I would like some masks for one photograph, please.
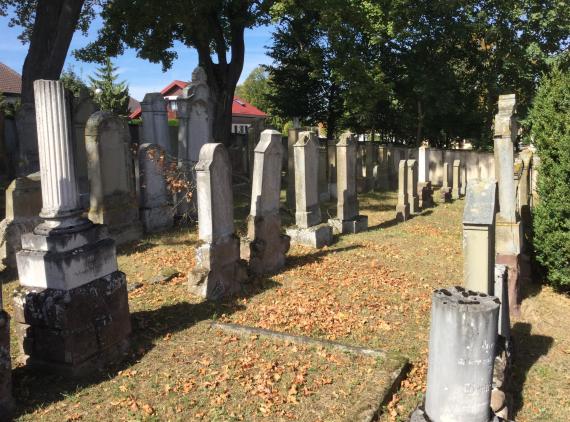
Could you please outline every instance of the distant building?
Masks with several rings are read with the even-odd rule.
[[[244,100],[234,96],[232,107],[232,133],[239,133],[244,134],[248,133],[250,125],[257,120],[263,120],[267,118],[267,114]],[[182,91],[189,83],[176,79],[159,92],[165,97],[167,105],[168,119],[177,119],[177,98],[182,95]],[[141,114],[140,105],[129,117],[132,119],[140,118]]]
[[[0,92],[8,103],[15,103],[20,99],[21,95],[21,86],[22,86],[20,74],[4,64],[0,62]]]

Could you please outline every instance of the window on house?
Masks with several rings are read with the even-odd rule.
[[[171,100],[170,103],[170,107],[171,111],[177,111],[177,101],[175,100]]]

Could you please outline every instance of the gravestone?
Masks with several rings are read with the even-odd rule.
[[[492,295],[494,294],[495,249],[494,240],[496,205],[496,181],[492,180],[472,180],[468,185],[463,217],[463,244],[464,266],[464,284],[467,289]]]
[[[365,174],[365,150],[363,142],[357,141],[356,144],[356,167],[357,193],[366,193],[368,188],[366,179]]]
[[[363,215],[359,215],[359,210],[356,185],[356,143],[355,136],[348,131],[341,135],[340,140],[336,146],[337,150],[337,217],[328,221],[334,233],[354,233],[365,231],[368,227],[368,217]]]
[[[365,178],[366,190],[369,191],[373,190],[375,186],[374,172],[374,168],[377,163],[377,143],[372,141],[365,141],[364,144],[365,159],[364,166],[364,172]]]
[[[510,317],[509,308],[508,285],[508,268],[504,265],[497,264],[494,268],[494,294],[501,302],[499,314],[498,332],[499,336],[503,337],[507,343],[510,339]]]
[[[496,263],[508,266],[509,296],[511,314],[516,315],[520,314],[521,250],[522,228],[517,211],[516,188],[514,177],[514,146],[518,132],[518,123],[516,115],[516,99],[515,94],[499,96],[498,113],[495,117],[494,128],[494,146],[495,170],[498,183],[499,201],[499,215],[497,216],[495,242],[496,252]]]
[[[12,387],[12,370],[10,348],[10,318],[8,314],[3,308],[2,294],[2,290],[0,287],[0,420],[11,420],[11,417],[13,408]]]
[[[37,136],[35,108],[33,103],[23,102],[16,114],[15,118],[17,131],[18,145],[17,176],[25,176],[39,171],[39,162]]]
[[[6,218],[0,222],[0,258],[4,266],[8,268],[16,268],[16,254],[21,248],[21,236],[32,231],[42,221],[39,216],[42,204],[40,174],[39,172],[23,177],[18,177],[11,183],[5,193],[6,199]]]
[[[451,194],[453,199],[459,199],[461,196],[461,187],[463,182],[461,179],[461,164],[460,160],[454,160],[453,163],[453,185],[452,192]]]
[[[288,134],[288,160],[287,183],[287,192],[286,190],[287,207],[291,210],[295,210],[296,201],[295,192],[295,171],[294,146],[297,142],[299,137],[300,129],[294,128],[290,128]]]
[[[172,151],[170,139],[166,101],[160,92],[146,94],[142,102],[140,103],[142,112],[142,123],[141,144],[146,143],[158,144],[169,153]]]
[[[408,174],[407,179],[407,189],[408,199],[410,214],[418,214],[420,211],[419,204],[419,200],[417,192],[418,180],[418,170],[417,161],[414,159],[408,159],[407,162],[407,170]]]
[[[430,328],[427,385],[424,409],[414,412],[410,420],[440,422],[454,421],[469,422],[490,422],[492,417],[490,406],[499,306],[498,298],[484,294],[467,291],[460,287],[435,290],[432,299],[431,321]]]
[[[433,190],[429,175],[430,167],[431,149],[427,146],[421,146],[418,151],[418,181],[417,190],[419,198],[419,207],[423,209],[434,205],[433,198]]]
[[[196,169],[199,239],[203,243],[196,249],[196,266],[189,276],[188,282],[190,293],[212,300],[217,300],[240,291],[243,283],[247,278],[245,261],[240,260],[240,240],[236,235],[234,231],[232,180],[231,166],[228,154],[224,146],[218,143],[207,143],[201,149]]]
[[[128,347],[128,337],[130,333],[130,320],[125,275],[118,271],[114,241],[108,237],[106,226],[95,224],[83,217],[75,172],[71,122],[63,84],[58,81],[38,80],[34,82],[41,178],[42,202],[41,216],[44,220],[33,232],[22,236],[22,250],[16,254],[20,285],[14,294],[14,317],[24,361],[27,365],[74,376],[97,370],[111,362],[122,358]]]
[[[398,170],[398,201],[396,209],[396,217],[397,221],[405,221],[409,219],[410,213],[410,209],[408,191],[408,177],[407,160],[400,160]]]
[[[521,161],[522,169],[518,186],[518,212],[520,216],[523,234],[524,234],[521,248],[523,252],[527,253],[530,240],[532,228],[532,219],[530,203],[531,203],[531,185],[530,181],[531,169],[531,165],[533,158],[533,154],[529,149],[525,149],[519,154]]]
[[[329,198],[336,199],[337,192],[336,179],[336,141],[333,139],[327,139],[327,150],[328,160],[327,164],[328,168],[329,190]]]
[[[295,192],[296,200],[295,213],[296,227],[287,229],[287,233],[291,238],[292,242],[317,248],[323,247],[332,243],[332,230],[330,226],[322,223],[318,189],[318,146],[316,133],[305,131],[299,133],[298,141],[294,146],[295,176]]]
[[[105,224],[108,228],[110,235],[118,245],[140,239],[143,231],[140,219],[134,179],[133,163],[130,148],[130,138],[126,120],[106,112],[97,112],[88,119],[86,130],[86,148],[88,159],[88,167],[90,186],[90,208],[88,216],[91,221],[98,224]]]
[[[330,199],[329,186],[327,170],[328,172],[328,162],[327,143],[326,139],[322,142],[321,143],[319,139],[319,162],[318,166],[319,172],[318,176],[319,200],[322,202],[329,201]]]
[[[94,102],[89,93],[86,89],[81,89],[78,97],[74,98],[72,110],[72,115],[73,137],[76,150],[76,166],[79,192],[81,204],[84,209],[88,209],[90,200],[87,155],[86,151],[85,132],[86,125],[88,120],[92,114],[99,110],[98,105]]]
[[[281,218],[279,213],[281,182],[281,166],[283,151],[280,132],[273,130],[266,130],[261,133],[260,141],[255,149],[254,166],[252,182],[252,192],[250,213],[248,217],[248,227],[247,238],[243,245],[242,257],[249,258],[249,268],[253,274],[268,274],[278,272],[285,264],[285,255],[289,249],[290,240],[288,236],[281,234]]]
[[[440,190],[441,200],[444,202],[451,202],[452,197],[451,192],[451,188],[449,185],[449,174],[450,176],[449,167],[449,163],[445,162],[444,164],[443,162],[443,184]]]
[[[166,230],[173,226],[173,211],[171,198],[172,196],[168,190],[166,184],[166,177],[165,173],[166,169],[171,163],[163,148],[155,144],[142,144],[139,148],[138,154],[139,166],[140,194],[140,213],[143,226],[146,233],[154,233]]]

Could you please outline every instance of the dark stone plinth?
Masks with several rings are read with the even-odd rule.
[[[434,205],[433,194],[433,189],[430,181],[426,182],[422,182],[418,183],[419,201],[419,208],[423,209],[435,206]]]
[[[21,286],[14,293],[14,316],[24,363],[30,366],[69,376],[82,376],[99,369],[110,363],[121,359],[129,346],[128,338],[131,328],[125,275],[121,272],[117,271],[71,290],[33,288]]]
[[[10,349],[10,332],[9,325],[10,317],[6,312],[0,310],[0,421],[9,420],[13,409],[12,390],[12,381]]]

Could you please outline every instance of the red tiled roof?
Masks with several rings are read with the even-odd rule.
[[[179,80],[175,80],[172,82],[162,90],[161,89],[161,94],[165,96],[180,95],[183,88],[185,88],[188,84],[188,82],[181,81]]]
[[[0,62],[0,93],[21,94],[21,75],[12,69]]]

